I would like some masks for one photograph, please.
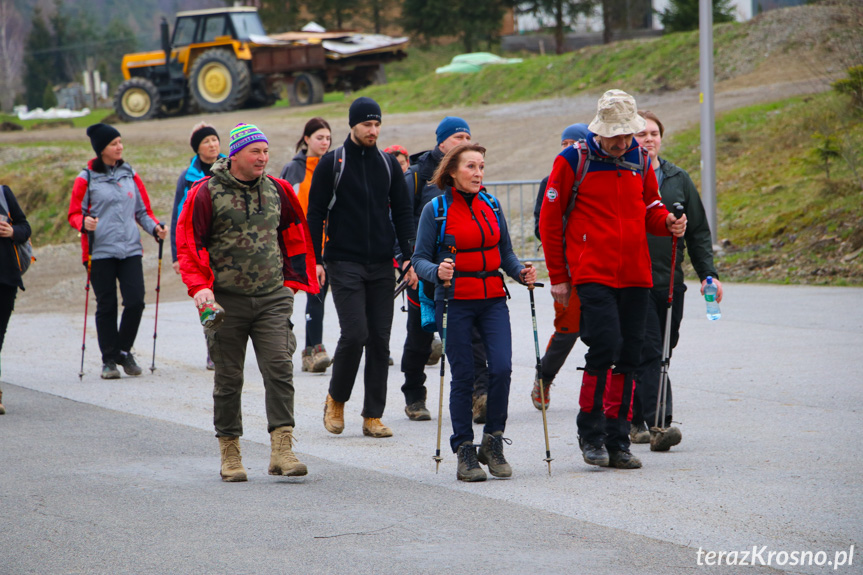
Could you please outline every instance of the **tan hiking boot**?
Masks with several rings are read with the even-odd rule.
[[[325,403],[323,420],[325,428],[331,433],[336,434],[341,434],[344,429],[344,403],[335,401],[328,393]]]
[[[0,391],[0,415],[5,414],[6,412],[5,408],[2,403],[2,391]]]
[[[293,426],[284,426],[275,429],[271,433],[271,458],[268,472],[270,475],[293,476],[304,476],[308,473],[306,465],[300,462],[292,450],[293,437],[292,439]]]
[[[301,372],[309,372],[313,371],[314,359],[314,348],[310,346],[305,348],[302,352],[302,357]]]
[[[474,397],[472,401],[472,414],[474,423],[480,424],[486,422],[487,410],[487,395],[480,395]]]
[[[248,480],[246,470],[242,464],[239,441],[239,437],[223,437],[218,437],[219,441],[221,456],[221,467],[220,474],[224,482],[244,482]]]
[[[312,360],[311,367],[308,371],[319,373],[323,373],[333,363],[323,344],[317,344],[312,349]]]
[[[380,418],[364,418],[363,429],[363,434],[366,436],[380,438],[393,436],[392,429],[383,424]]]

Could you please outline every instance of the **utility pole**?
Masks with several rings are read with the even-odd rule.
[[[98,101],[98,89],[96,85],[96,80],[94,72],[95,62],[93,57],[86,57],[86,64],[87,69],[86,73],[91,97],[91,109],[95,111]]]
[[[699,0],[699,18],[700,92],[701,194],[711,232],[712,243],[717,244],[716,189],[716,171],[714,97],[713,37],[712,0]]]

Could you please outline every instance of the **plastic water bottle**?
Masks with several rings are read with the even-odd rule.
[[[707,319],[712,321],[719,320],[721,316],[720,308],[718,303],[716,300],[716,296],[718,289],[711,276],[706,277],[706,284],[704,288],[704,297],[706,301],[706,313]]]

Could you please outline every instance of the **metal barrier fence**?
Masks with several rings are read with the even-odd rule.
[[[507,222],[515,254],[523,261],[544,262],[544,255],[534,233],[534,208],[541,180],[524,180],[522,181],[509,181],[487,182],[483,183],[488,192],[495,196],[499,200]]]

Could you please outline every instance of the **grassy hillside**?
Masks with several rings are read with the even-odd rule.
[[[422,110],[453,106],[511,102],[566,96],[586,90],[597,91],[608,87],[639,86],[639,91],[664,91],[696,86],[698,81],[698,32],[684,32],[651,39],[619,42],[606,46],[593,46],[560,56],[552,55],[528,57],[523,63],[489,67],[475,74],[435,75],[430,54],[422,54],[423,61],[429,61],[426,73],[411,79],[368,88],[361,93],[377,100],[390,112]],[[808,76],[835,76],[853,63],[849,46],[863,47],[863,11],[860,4],[847,1],[770,11],[748,22],[714,26],[715,75],[718,82],[762,71],[760,67],[789,74],[789,67]],[[400,68],[392,76],[414,76],[416,68]]]
[[[797,98],[733,111],[716,118],[718,237],[725,247],[718,258],[720,273],[728,279],[847,285],[863,285],[863,117],[852,109],[849,98],[831,92],[814,96]],[[663,155],[688,170],[697,186],[700,181],[699,130],[693,129],[673,136],[663,147]],[[815,150],[821,146],[821,136],[830,136],[841,156],[830,161],[830,178]]]

